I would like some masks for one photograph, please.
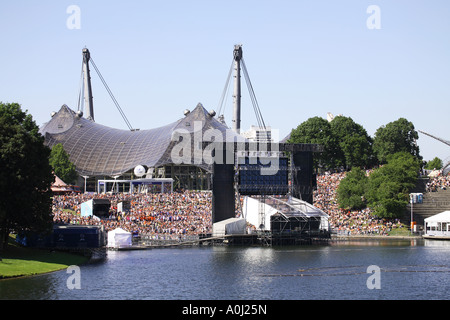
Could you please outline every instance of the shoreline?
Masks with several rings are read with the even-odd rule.
[[[59,267],[61,268],[56,268],[52,270],[44,271],[42,272],[28,273],[13,275],[0,275],[0,282],[8,280],[25,278],[34,277],[47,274],[51,274],[52,273],[61,271],[68,268],[71,265],[68,265],[64,266]],[[89,264],[89,260],[87,260],[75,265],[79,266]]]
[[[2,261],[0,261],[0,272],[0,281],[5,280],[14,279],[37,276],[63,270],[72,265],[83,265],[89,262],[90,258],[77,253],[64,251],[44,249],[22,247],[15,243],[10,242],[7,249],[2,252]]]

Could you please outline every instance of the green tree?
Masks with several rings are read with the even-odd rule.
[[[358,167],[353,167],[352,170],[347,173],[344,179],[342,179],[337,190],[337,200],[340,208],[347,209],[362,209],[366,207],[366,203],[365,194],[367,189],[368,179],[364,171]]]
[[[402,216],[409,200],[409,192],[415,185],[420,167],[420,161],[408,152],[400,152],[387,157],[387,164],[375,170],[370,176],[368,182],[366,196],[368,202],[368,206],[373,209],[376,216],[384,218],[397,218]]]
[[[385,171],[392,181],[399,183],[404,191],[405,192],[409,192],[409,190],[415,186],[420,168],[422,162],[412,155],[407,152],[398,152],[394,154],[387,157],[387,165],[383,166],[381,169]]]
[[[321,153],[314,157],[314,168],[322,167],[326,169],[335,168],[339,165],[338,158],[339,149],[338,144],[333,135],[331,130],[330,123],[326,120],[320,117],[313,117],[302,123],[296,128],[291,131],[291,135],[289,141],[291,143],[306,143],[319,144],[323,146],[324,152]]]
[[[63,145],[59,143],[53,146],[51,150],[49,161],[53,169],[56,176],[57,176],[65,182],[69,184],[74,184],[77,177],[76,169],[74,164],[70,161],[69,156],[64,149]]]
[[[381,127],[376,131],[373,143],[373,149],[380,163],[386,163],[388,156],[398,152],[407,152],[414,156],[420,160],[422,159],[419,153],[419,148],[415,141],[419,138],[419,136],[412,123],[403,118],[399,118],[399,119],[386,125]]]
[[[337,116],[330,123],[332,133],[335,139],[339,144],[339,151],[338,153],[339,157],[337,163],[348,169],[355,166],[360,167],[368,167],[374,164],[373,163],[372,138],[367,133],[365,129],[360,125],[356,123],[349,117]]]
[[[439,170],[443,167],[443,163],[441,159],[437,157],[436,157],[432,160],[427,162],[425,166],[425,169],[431,170],[435,169]]]
[[[52,170],[49,161],[50,149],[44,145],[44,138],[39,133],[39,129],[33,120],[32,116],[21,110],[20,105],[16,103],[4,104],[0,102],[0,222],[0,250],[5,247],[10,232],[34,231],[39,232],[50,231],[52,226],[51,195],[51,184],[53,180]]]

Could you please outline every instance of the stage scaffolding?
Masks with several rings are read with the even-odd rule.
[[[260,241],[273,245],[302,244],[306,244],[316,240],[325,240],[330,238],[328,215],[321,210],[304,201],[288,196],[276,196],[261,195],[250,197],[254,200],[258,201],[258,221],[261,222],[261,214],[271,214],[270,217],[266,217],[265,222],[260,224],[260,228],[255,231],[260,235]],[[252,220],[249,216],[247,220]]]

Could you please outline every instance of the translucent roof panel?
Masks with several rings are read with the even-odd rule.
[[[275,208],[279,212],[287,216],[291,216],[310,217],[329,217],[325,212],[302,200],[291,197],[274,197],[270,196],[265,199],[265,203]]]
[[[105,126],[84,118],[65,105],[41,128],[41,132],[45,137],[46,144],[50,147],[61,142],[80,175],[95,176],[113,176],[120,175],[132,169],[138,165],[144,165],[148,167],[155,167],[173,163],[172,149],[179,141],[177,137],[184,134],[193,141],[198,137],[202,137],[206,130],[213,129],[225,137],[231,135],[228,127],[216,119],[199,104],[192,112],[186,113],[185,117],[168,125],[154,129],[133,131],[116,129]],[[195,155],[202,159],[202,147],[192,143],[191,157],[188,162],[192,163]],[[205,167],[209,166],[203,162],[195,164]]]

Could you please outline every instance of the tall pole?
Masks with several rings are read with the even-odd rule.
[[[90,120],[94,121],[93,100],[91,84],[90,70],[89,67],[90,53],[88,49],[84,48],[82,52],[83,56],[83,63],[84,85],[84,97],[85,103],[84,103],[86,115],[86,118]]]
[[[84,179],[85,180],[84,185],[84,192],[86,195],[87,191],[86,193],[87,178],[89,178],[89,176],[82,176]]]
[[[233,97],[234,103],[233,126],[233,131],[240,135],[241,113],[241,83],[240,68],[241,70],[240,62],[242,58],[242,45],[235,45],[234,52],[234,69],[235,73],[234,78],[235,76],[234,83],[234,92]]]
[[[294,194],[294,159],[293,152],[290,152],[290,195],[293,199],[295,195]]]
[[[413,205],[411,202],[411,233],[413,233],[414,226],[413,213]]]

